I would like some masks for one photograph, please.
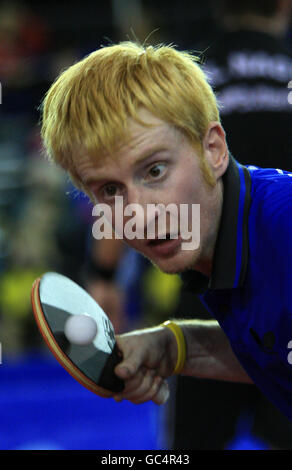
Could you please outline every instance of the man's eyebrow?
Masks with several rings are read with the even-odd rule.
[[[94,175],[83,178],[82,181],[83,185],[88,186],[95,184],[107,179],[106,176],[107,175],[93,176]]]
[[[134,166],[136,166],[140,164],[154,156],[156,154],[166,150],[166,147],[159,146],[159,147],[154,148],[146,150],[138,157],[134,163]]]

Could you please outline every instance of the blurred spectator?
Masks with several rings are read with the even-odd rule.
[[[32,69],[30,61],[45,50],[48,45],[48,36],[46,27],[42,20],[34,15],[24,7],[23,3],[18,3],[13,2],[2,2],[0,9],[0,75],[4,80],[14,84],[18,84],[23,89],[31,75]]]
[[[49,30],[44,19],[36,14],[23,2],[0,2],[0,76],[2,96],[0,120],[0,315],[1,343],[6,354],[18,352],[25,348],[33,346],[39,337],[34,326],[30,303],[30,290],[33,280],[43,272],[52,269],[63,268],[65,254],[60,246],[57,232],[65,221],[64,213],[69,212],[68,206],[70,198],[65,194],[68,189],[68,183],[61,171],[52,166],[43,158],[38,126],[39,113],[38,108],[42,98],[56,72],[56,67],[64,67],[67,62],[60,63],[60,55],[50,54],[50,38]],[[76,217],[75,228],[71,222],[71,241],[83,218]],[[78,263],[78,250],[75,249],[74,260]],[[75,212],[70,209],[71,218]],[[72,277],[76,275],[72,268]],[[70,244],[68,236],[67,249]]]
[[[222,28],[216,39],[210,40],[204,54],[206,61],[205,67],[209,74],[211,83],[217,92],[218,99],[221,104],[221,117],[223,126],[227,134],[229,149],[241,164],[252,164],[265,167],[274,167],[286,170],[292,170],[292,136],[289,125],[292,115],[292,107],[288,100],[288,84],[292,76],[292,47],[288,42],[288,30],[291,20],[292,0],[272,0],[242,1],[220,0],[214,3],[215,20]]]
[[[2,113],[9,114],[13,113],[15,117],[24,114],[29,118],[33,118],[37,121],[37,105],[39,104],[44,88],[44,82],[47,83],[42,74],[42,69],[39,62],[42,55],[48,50],[49,44],[49,35],[47,27],[43,20],[35,15],[21,2],[13,2],[2,2],[0,6],[0,74],[3,96],[1,109]]]

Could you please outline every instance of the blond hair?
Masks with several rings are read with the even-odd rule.
[[[87,192],[77,174],[73,155],[79,147],[85,149],[91,155],[104,155],[113,151],[116,145],[129,137],[127,125],[129,117],[139,122],[138,111],[142,106],[162,120],[172,125],[184,133],[198,150],[202,152],[202,141],[210,121],[219,121],[219,113],[215,95],[198,63],[198,58],[190,53],[178,51],[172,46],[161,45],[144,47],[134,42],[122,42],[120,44],[104,47],[92,53],[70,67],[59,76],[48,91],[42,104],[42,126],[41,133],[45,149],[49,158],[68,171],[76,186]],[[212,183],[205,159],[201,158],[202,169],[210,184]]]

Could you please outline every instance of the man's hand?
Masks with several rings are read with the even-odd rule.
[[[122,335],[116,337],[118,347],[123,355],[123,361],[114,369],[117,376],[124,380],[125,384],[125,388],[122,393],[113,396],[117,402],[126,399],[133,403],[138,404],[151,400],[157,404],[161,404],[165,403],[169,396],[169,392],[168,385],[165,379],[173,373],[177,358],[177,347],[175,338],[172,332],[167,328],[158,325],[158,327],[135,331]]]
[[[115,374],[125,382],[125,388],[122,393],[112,395],[118,402],[125,398],[136,404],[151,400],[158,404],[164,404],[169,394],[166,378],[173,374],[177,361],[178,348],[175,336],[171,330],[162,326],[136,331],[125,334],[116,337],[117,345],[123,356],[122,362],[115,369]],[[225,334],[216,321],[212,320],[194,320],[175,321],[182,329],[186,343],[186,360],[181,371],[182,374],[196,377],[228,381],[251,383],[251,380],[238,361],[233,352]]]

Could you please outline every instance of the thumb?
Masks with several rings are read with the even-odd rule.
[[[132,342],[132,338],[128,337],[117,336],[116,339],[118,348],[121,352],[123,357],[122,361],[115,367],[115,371],[116,375],[122,379],[129,379],[135,375],[143,363],[143,350],[139,349],[139,345],[136,345],[136,347],[133,347]]]

